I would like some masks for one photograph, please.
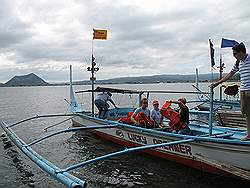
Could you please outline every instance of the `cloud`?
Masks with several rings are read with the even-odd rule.
[[[89,74],[86,69],[90,62],[92,42],[92,28],[101,28],[108,29],[108,41],[94,41],[94,52],[98,65],[101,69],[97,74],[97,78],[102,79],[123,76],[131,76],[161,74],[173,74],[177,73],[186,74],[194,73],[195,67],[200,66],[200,73],[207,73],[210,69],[208,46],[208,39],[212,38],[216,51],[216,62],[221,52],[229,72],[234,60],[229,49],[219,50],[221,37],[230,38],[245,42],[246,46],[250,45],[248,34],[250,22],[250,13],[248,9],[250,2],[245,0],[237,1],[230,0],[226,2],[221,0],[212,0],[208,2],[193,0],[188,1],[182,0],[172,0],[166,1],[162,0],[148,1],[136,0],[119,1],[109,0],[92,0],[86,1],[76,0],[72,1],[62,0],[51,1],[47,0],[39,1],[17,0],[13,1],[1,0],[0,15],[0,81],[5,81],[16,74],[33,72],[38,73],[47,81],[67,81],[68,64],[74,64],[77,74],[76,79],[89,79]]]
[[[10,5],[10,1],[4,0],[1,1],[0,12],[0,52],[9,48],[13,45],[19,43],[20,43],[25,40],[30,36],[32,35],[32,32],[28,29],[30,29],[29,25],[28,25],[20,20],[16,15],[15,8],[11,3]]]

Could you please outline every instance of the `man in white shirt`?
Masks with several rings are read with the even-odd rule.
[[[160,111],[159,106],[159,102],[156,100],[155,99],[152,103],[154,108],[152,109],[150,115],[152,120],[154,120],[156,127],[163,127],[163,117]]]
[[[246,116],[247,128],[247,135],[241,139],[244,141],[249,140],[250,140],[250,57],[246,52],[245,44],[241,43],[237,44],[232,48],[234,56],[237,60],[235,64],[230,73],[229,73],[221,79],[210,86],[215,87],[222,83],[222,82],[226,81],[232,77],[238,70],[240,74],[240,83],[241,81],[240,90],[241,110],[242,114]]]
[[[116,109],[117,108],[114,102],[111,98],[112,94],[109,92],[102,92],[104,93],[99,93],[96,97],[94,102],[99,111],[98,116],[100,118],[105,118],[105,115],[108,110],[109,106],[110,107],[108,103],[106,102],[109,101],[113,104],[113,105]]]
[[[131,120],[134,124],[138,126],[143,126],[139,124],[141,123],[135,119],[137,114],[141,112],[145,114],[149,119],[150,117],[150,110],[146,107],[148,107],[148,99],[146,98],[142,98],[144,99],[141,99],[140,103],[140,107],[135,110],[131,117]]]

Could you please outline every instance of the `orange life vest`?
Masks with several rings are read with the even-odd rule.
[[[131,117],[133,114],[133,112],[128,112],[128,113],[127,117],[120,118],[118,121],[124,123],[124,124],[128,124],[132,125],[135,124],[131,121]]]
[[[170,106],[171,104],[172,103],[167,101],[162,107],[160,110],[161,114],[165,117],[170,120],[169,124],[171,127],[171,129],[176,130],[178,131],[182,129],[182,124],[180,120],[180,114],[172,109]]]
[[[148,117],[142,112],[140,112],[133,118],[137,121],[138,121],[140,126],[147,128],[154,128],[155,124],[155,122]],[[133,112],[128,112],[128,116],[123,118],[120,118],[119,121],[120,122],[127,124],[133,125],[135,124],[131,121],[131,117],[133,114]]]
[[[147,128],[154,128],[155,126],[155,122],[149,118],[149,117],[144,114],[146,113],[140,112],[135,116],[135,117],[134,119],[139,122],[139,125],[144,127]]]

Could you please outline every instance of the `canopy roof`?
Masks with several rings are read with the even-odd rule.
[[[181,93],[186,94],[184,93],[189,94],[210,94],[207,92],[200,92],[184,91],[173,91],[157,90],[140,90],[142,91],[136,90],[121,89],[115,88],[98,87],[93,91],[96,92],[109,92],[113,93],[130,94],[134,94],[151,93]],[[74,93],[79,93],[92,92],[92,90],[79,90],[81,91],[77,91]]]
[[[115,93],[130,94],[138,94],[143,93],[142,91],[130,90],[124,89],[110,88],[102,87],[98,87],[93,91],[96,92],[108,92]],[[81,93],[88,92],[92,92],[92,90],[84,90],[82,91],[77,91],[74,93]]]

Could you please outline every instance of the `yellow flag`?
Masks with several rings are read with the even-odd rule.
[[[107,30],[101,30],[97,29],[99,30],[93,29],[93,39],[96,39],[107,40]]]

